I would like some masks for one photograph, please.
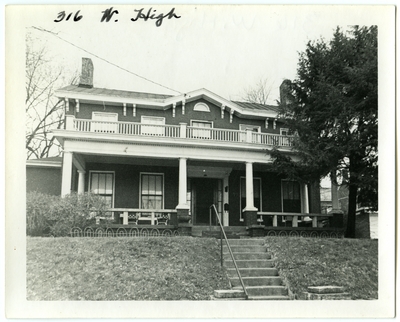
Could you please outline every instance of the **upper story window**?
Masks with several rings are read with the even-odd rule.
[[[210,121],[203,121],[191,120],[191,126],[193,127],[191,135],[192,138],[194,138],[211,139],[211,130],[209,130],[213,127],[213,123]]]
[[[92,130],[93,132],[110,133],[117,133],[118,131],[118,124],[115,122],[118,122],[118,114],[116,113],[96,112],[92,112],[92,120],[95,121],[99,121],[97,122],[93,122]]]
[[[141,134],[143,135],[160,136],[164,136],[165,134],[165,127],[164,129],[165,122],[165,118],[163,117],[145,116],[141,116],[141,123],[144,125],[141,125]]]
[[[257,126],[244,124],[240,124],[239,127],[240,131],[246,131],[246,133],[241,133],[241,140],[242,142],[246,142],[247,140],[247,132],[261,133],[261,126]],[[260,139],[260,136],[258,135],[251,135],[251,142],[254,143],[259,143]]]
[[[289,135],[289,129],[287,128],[281,128],[280,131],[280,135],[284,135],[285,136]]]
[[[210,109],[208,105],[207,104],[200,102],[202,103],[198,103],[195,105],[193,110],[195,111],[210,112]]]

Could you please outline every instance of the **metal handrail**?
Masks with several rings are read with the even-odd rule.
[[[221,236],[220,240],[221,246],[221,266],[223,266],[223,246],[222,241],[223,243],[222,237],[224,237],[231,257],[235,267],[238,276],[241,284],[244,291],[246,300],[248,299],[248,294],[242,278],[232,251],[229,243],[219,215],[217,210],[215,204],[210,205],[210,216],[211,214],[211,209],[213,208],[217,217],[220,228]]]

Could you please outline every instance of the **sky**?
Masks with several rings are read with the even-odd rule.
[[[347,29],[349,25],[360,24],[368,25],[375,24],[380,12],[370,7],[350,6],[242,6],[238,5],[224,6],[200,6],[144,5],[122,6],[114,5],[113,9],[119,11],[107,22],[100,22],[104,10],[112,7],[107,5],[91,6],[75,6],[59,5],[28,10],[24,18],[27,29],[38,40],[37,45],[45,44],[54,63],[65,67],[68,72],[80,71],[82,57],[91,57],[94,64],[94,86],[99,87],[170,94],[184,93],[201,88],[205,88],[227,99],[234,100],[241,100],[248,89],[254,88],[260,80],[266,80],[271,89],[268,103],[273,104],[279,99],[279,87],[284,79],[295,79],[299,53],[305,50],[307,42],[322,38],[328,41],[332,36],[337,26]],[[157,27],[154,20],[131,22],[138,14],[134,11],[143,8],[146,13],[151,7],[153,12],[167,14],[174,7],[174,13],[181,18],[164,19],[161,26]],[[106,60],[145,78],[174,90],[170,90],[147,81],[105,62],[99,58]],[[61,10],[73,14],[69,21],[54,22]],[[82,17],[77,23],[73,21],[74,15],[79,9]],[[47,32],[39,31],[31,27],[41,28],[57,34],[59,38]]]

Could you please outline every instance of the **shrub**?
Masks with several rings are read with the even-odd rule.
[[[79,194],[73,193],[62,198],[38,193],[29,193],[29,198],[27,198],[27,234],[31,236],[42,236],[48,234],[55,236],[67,236],[72,228],[77,227],[82,229],[95,223],[95,216],[104,216],[108,207],[104,199],[100,196],[89,193]]]
[[[53,203],[56,202],[59,197],[45,194],[37,192],[28,192],[26,200],[26,231],[27,235],[32,236],[42,236],[49,233],[50,231],[48,223],[48,219],[50,216],[50,210]]]

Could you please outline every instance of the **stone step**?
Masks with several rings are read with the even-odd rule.
[[[286,288],[283,286],[249,286],[245,288],[249,296],[288,296],[288,292]],[[241,286],[237,286],[233,288],[236,289],[242,289],[242,287]]]
[[[249,295],[248,300],[290,300],[289,296],[286,296],[274,295],[272,296],[250,296]]]
[[[256,259],[252,260],[236,260],[237,267],[240,269],[241,268],[267,268],[274,267],[274,261],[270,259],[265,259],[257,260],[259,259]],[[235,267],[233,262],[230,258],[230,255],[228,260],[228,258],[224,256],[224,266],[227,268],[233,268]]]
[[[245,292],[241,289],[233,289],[229,290],[214,290],[214,297],[217,298],[221,299],[223,298],[227,299],[242,298],[242,299],[245,298]]]
[[[271,254],[264,252],[235,252],[234,255],[235,260],[254,260],[271,259]],[[228,260],[232,258],[231,257],[230,253],[223,253],[223,258]]]
[[[256,245],[230,245],[230,247],[233,253],[253,252],[267,252],[267,248],[266,246]],[[227,245],[223,245],[223,252],[229,253],[229,250]]]
[[[264,276],[260,277],[242,277],[243,282],[245,286],[269,286],[273,285],[276,286],[280,286],[282,285],[282,281],[281,277],[277,276]],[[233,278],[229,278],[231,283],[233,287],[241,285],[240,281],[238,277],[231,277]]]
[[[229,240],[229,242],[230,246],[235,245],[250,245],[255,246],[264,245],[264,239],[252,238],[251,239],[247,238],[242,238],[238,240]],[[226,244],[225,239],[223,243]]]
[[[259,268],[239,268],[239,271],[242,277],[252,277],[271,276],[279,276],[278,272],[276,268],[261,268],[257,267]],[[229,277],[237,277],[237,272],[235,268],[227,268],[227,273]]]

